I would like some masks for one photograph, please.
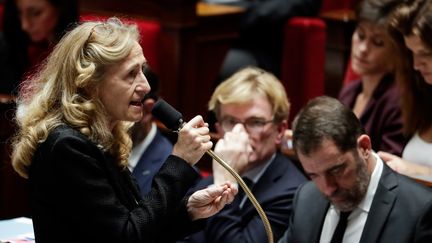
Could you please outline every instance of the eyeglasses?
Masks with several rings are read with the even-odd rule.
[[[227,132],[231,131],[236,124],[243,124],[243,125],[249,133],[253,134],[257,134],[261,133],[264,129],[265,125],[269,123],[273,123],[274,122],[273,118],[272,120],[266,120],[262,118],[249,118],[244,121],[240,121],[237,119],[230,117],[224,117],[220,122],[222,129],[226,132]]]

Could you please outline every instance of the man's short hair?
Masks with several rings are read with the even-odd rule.
[[[327,139],[333,141],[341,152],[345,152],[357,148],[357,139],[360,135],[365,133],[360,121],[352,111],[337,100],[333,98],[325,96],[321,96],[310,101],[298,114],[293,123],[293,144],[297,153],[308,155],[320,148],[323,141]]]
[[[272,107],[273,118],[275,122],[280,122],[288,118],[290,105],[283,85],[274,75],[259,68],[255,67],[247,67],[237,72],[220,84],[215,90],[209,102],[209,110],[213,111],[218,119],[220,119],[220,106],[228,104],[244,104],[254,99],[258,95],[263,95],[267,97]]]

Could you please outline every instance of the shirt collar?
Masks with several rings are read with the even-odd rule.
[[[362,201],[361,201],[357,207],[358,208],[363,211],[368,213],[370,210],[371,205],[380,180],[383,169],[383,163],[381,159],[376,153],[372,152],[372,154],[375,158],[376,164],[371,176],[366,194]]]
[[[276,153],[274,153],[270,159],[264,163],[246,172],[242,175],[242,177],[246,177],[249,179],[251,179],[254,184],[257,183],[257,182],[264,173],[266,170],[274,160]]]

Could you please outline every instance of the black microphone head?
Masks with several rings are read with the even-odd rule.
[[[153,116],[157,118],[159,120],[168,128],[175,131],[179,130],[182,126],[183,125],[183,121],[182,114],[169,104],[165,101],[163,99],[159,99],[155,104],[152,110],[152,112]]]

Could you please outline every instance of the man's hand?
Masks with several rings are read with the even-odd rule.
[[[249,136],[242,124],[238,124],[234,126],[232,131],[225,133],[223,138],[218,141],[215,147],[215,153],[219,156],[236,171],[240,175],[246,171],[247,171],[249,163],[249,157],[252,152],[252,148],[249,141]],[[213,161],[213,168],[214,184],[221,184],[226,181],[236,181],[229,172],[215,161]]]

